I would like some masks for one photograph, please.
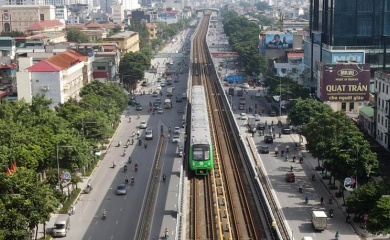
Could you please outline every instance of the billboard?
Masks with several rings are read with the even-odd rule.
[[[369,101],[370,81],[370,64],[324,64],[321,66],[320,77],[320,84],[321,100],[323,101],[344,102]]]
[[[337,52],[331,52],[324,49],[323,48],[322,55],[322,61],[323,63],[332,64],[337,64],[343,62],[354,62],[358,63],[363,64],[365,60],[364,57],[365,57],[365,53],[361,51],[357,51]]]
[[[291,49],[293,46],[293,34],[286,34],[282,33],[284,34],[265,34],[265,37],[266,49]]]

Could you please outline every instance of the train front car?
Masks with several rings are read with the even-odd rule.
[[[195,172],[196,175],[208,175],[209,171],[213,168],[213,153],[211,141],[210,127],[209,122],[207,110],[207,104],[206,100],[205,93],[203,86],[192,86],[191,103],[191,139],[189,160],[190,162],[190,169]]]

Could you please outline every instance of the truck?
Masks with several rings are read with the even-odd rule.
[[[232,87],[228,89],[228,95],[233,96],[234,96],[234,87],[233,89]]]
[[[173,87],[168,87],[166,92],[167,96],[168,97],[172,97],[173,91]]]
[[[67,232],[70,228],[70,216],[67,214],[59,214],[56,219],[56,220],[54,224],[53,231],[52,233],[54,237],[66,237],[67,233]]]
[[[325,211],[317,209],[313,209],[312,212],[312,222],[313,226],[316,231],[322,231],[326,229],[327,227],[327,216],[325,212]]]

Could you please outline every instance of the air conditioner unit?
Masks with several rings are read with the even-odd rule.
[[[46,91],[47,91],[49,90],[49,86],[47,85],[45,86],[41,86],[41,90]]]

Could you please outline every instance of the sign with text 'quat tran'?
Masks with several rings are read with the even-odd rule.
[[[323,64],[320,71],[320,87],[321,99],[322,101],[343,102],[350,102],[369,101],[370,71],[370,64],[354,64],[349,63],[347,64]]]

